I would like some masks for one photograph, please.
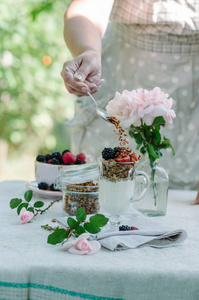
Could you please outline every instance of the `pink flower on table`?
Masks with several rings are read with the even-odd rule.
[[[91,235],[87,233],[83,233],[77,238],[73,241],[69,242],[67,242],[63,245],[64,249],[71,253],[72,254],[78,254],[82,255],[87,254],[94,254],[99,250],[101,246],[99,242],[97,241],[88,241],[88,239],[90,236]]]
[[[109,115],[117,117],[125,127],[129,127],[132,123],[135,126],[141,126],[141,120],[148,126],[152,125],[155,118],[159,116],[162,116],[167,124],[172,124],[173,120],[176,116],[174,111],[171,109],[173,102],[173,98],[168,98],[168,94],[163,93],[159,87],[156,87],[150,91],[146,90],[133,90],[130,92],[125,90],[121,93],[116,92],[114,99],[109,102],[106,108],[107,112]]]
[[[28,222],[33,218],[34,214],[32,212],[28,211],[27,211],[25,207],[23,207],[20,212],[19,219],[20,217],[21,223],[22,224],[24,224]]]

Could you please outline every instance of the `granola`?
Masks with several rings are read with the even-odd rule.
[[[82,206],[85,210],[86,214],[92,214],[96,213],[99,209],[98,194],[98,184],[96,184],[92,181],[91,181],[79,184],[65,184],[65,186],[63,190],[64,192],[63,203],[63,207],[66,212],[70,215],[75,215],[76,211]]]

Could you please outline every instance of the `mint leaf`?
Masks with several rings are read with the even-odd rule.
[[[102,214],[97,214],[89,218],[91,224],[93,225],[91,226],[98,227],[102,227],[106,225],[108,223],[109,219],[107,218]]]
[[[47,243],[55,245],[55,244],[60,243],[65,239],[67,238],[70,232],[71,231],[67,231],[63,229],[56,229],[53,233],[48,236]]]
[[[80,223],[71,217],[68,217],[67,222],[67,223],[69,226],[71,230],[76,229],[77,229]]]
[[[11,198],[10,204],[10,208],[13,209],[17,207],[22,201],[22,199],[17,198],[13,198],[12,200]]]
[[[29,203],[23,203],[19,205],[17,209],[17,214],[19,215],[22,208],[25,207],[27,210],[28,204]]]
[[[163,117],[161,116],[157,117],[156,117],[153,122],[152,126],[156,126],[163,125],[166,123]]]
[[[94,234],[99,232],[102,230],[98,227],[95,227],[94,224],[90,223],[91,222],[86,222],[84,225],[85,230],[86,230],[90,233]]]
[[[36,208],[39,208],[43,206],[45,204],[41,201],[36,201],[38,202],[35,202],[33,206]]]
[[[80,207],[76,212],[76,217],[79,222],[82,222],[86,220],[86,215],[85,211],[83,207]]]
[[[24,197],[27,202],[30,202],[32,198],[33,193],[32,190],[29,190],[25,192]]]

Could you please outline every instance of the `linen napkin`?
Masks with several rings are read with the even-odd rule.
[[[155,220],[151,217],[146,217],[136,211],[132,211],[131,214],[123,215],[121,223],[125,225],[133,226],[138,228],[138,230],[124,231],[119,231],[119,226],[114,228],[108,225],[102,228],[101,232],[96,235],[91,235],[91,240],[98,240],[102,246],[112,251],[117,250],[133,249],[137,248],[146,247],[153,247],[158,248],[169,247],[177,245],[181,243],[186,239],[187,235],[186,231],[183,229],[174,229],[163,225]],[[59,218],[57,221],[61,224],[67,224],[67,217],[63,218]]]

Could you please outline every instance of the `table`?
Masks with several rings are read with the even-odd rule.
[[[21,225],[15,210],[9,208],[10,198],[23,197],[26,190],[24,181],[6,181],[0,183],[0,218],[1,222],[0,239],[0,299],[28,299],[35,300],[68,299],[75,300],[79,299],[108,300],[122,299],[131,300],[195,300],[199,299],[199,206],[192,205],[197,193],[193,191],[183,191],[169,190],[168,214],[164,217],[156,217],[156,220],[162,224],[171,226],[175,229],[181,228],[186,230],[188,237],[182,245],[169,248],[157,249],[147,247],[138,249],[113,252],[103,248],[95,255],[85,256],[72,255],[62,249],[60,244],[54,246],[46,243],[49,232],[42,229],[41,225],[48,224],[53,218],[64,217],[61,202],[57,203],[43,215],[39,215],[33,222]],[[34,194],[34,200],[39,200],[38,196]],[[42,199],[48,203],[50,200]]]

